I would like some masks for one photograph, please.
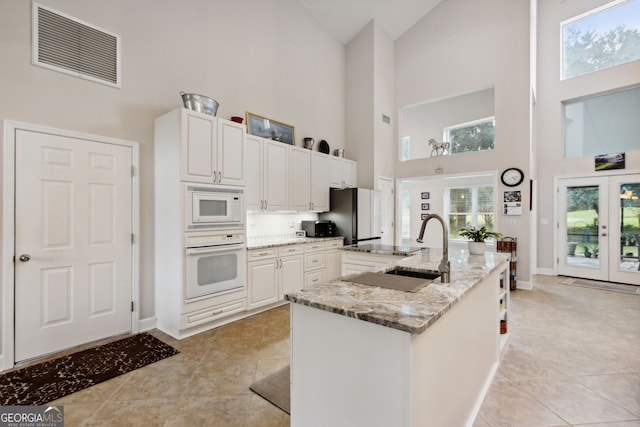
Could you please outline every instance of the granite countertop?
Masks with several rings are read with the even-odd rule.
[[[349,282],[349,275],[326,283],[309,286],[303,290],[285,295],[288,301],[316,308],[416,334],[422,333],[458,302],[471,289],[477,285],[496,269],[506,267],[508,254],[487,252],[483,255],[471,255],[463,259],[450,259],[452,267],[450,284],[443,284],[437,279],[417,292],[406,292]],[[438,249],[426,249],[421,252],[393,263],[378,267],[371,271],[385,272],[396,266],[417,270],[437,270],[443,252]]]
[[[388,245],[376,243],[360,243],[353,245],[345,246],[340,249],[347,251],[361,252],[384,255],[390,255],[409,256],[421,250],[421,247],[414,247],[403,245],[402,246]]]
[[[273,247],[292,245],[310,243],[314,243],[323,241],[336,240],[342,240],[345,238],[341,236],[333,236],[331,237],[311,237],[295,238],[285,239],[263,240],[264,239],[256,240],[248,239],[246,246],[248,250],[259,249],[263,249]]]

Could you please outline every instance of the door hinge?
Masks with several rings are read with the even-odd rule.
[[[135,244],[135,238],[133,232],[131,235],[131,244]]]
[[[131,301],[131,312],[134,312],[134,301]]]
[[[559,258],[557,258],[556,261],[557,264],[559,264]]]
[[[131,168],[131,177],[134,177],[135,175],[135,166],[132,165]]]

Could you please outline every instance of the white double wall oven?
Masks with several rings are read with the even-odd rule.
[[[246,289],[246,251],[244,201],[244,189],[240,187],[226,187],[195,183],[184,183],[184,206],[185,278],[184,295],[187,302]]]

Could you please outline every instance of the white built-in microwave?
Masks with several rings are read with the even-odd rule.
[[[240,228],[244,227],[244,197],[243,188],[211,186],[204,184],[185,184],[185,224],[186,230],[197,230],[227,228]]]

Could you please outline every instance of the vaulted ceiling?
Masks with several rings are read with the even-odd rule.
[[[319,20],[321,24],[345,44],[349,43],[357,33],[372,20],[376,21],[392,40],[396,40],[438,4],[442,0],[299,0],[307,10]]]

